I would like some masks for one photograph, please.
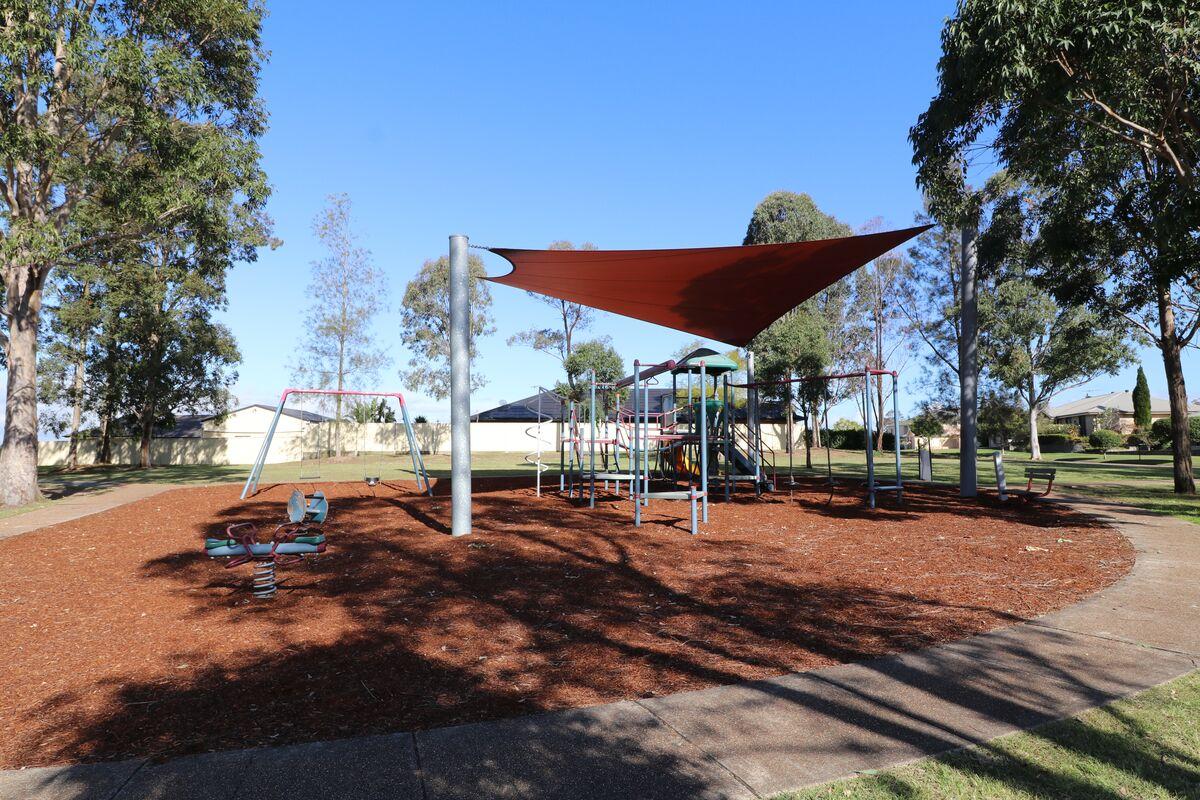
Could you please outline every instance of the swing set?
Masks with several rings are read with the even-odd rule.
[[[834,396],[828,386],[838,380],[862,380],[860,394],[864,420],[864,445],[867,475],[865,483],[869,508],[875,508],[877,494],[881,492],[896,492],[897,502],[903,502],[903,481],[901,471],[901,447],[898,404],[898,372],[886,370],[866,369],[856,372],[799,377],[773,381],[758,381],[735,384],[729,382],[726,388],[742,388],[748,392],[748,401],[757,406],[759,394],[762,390],[783,387],[787,390],[787,414],[792,415],[790,386],[820,384],[821,392],[824,440],[825,444],[827,481],[831,488],[835,485],[832,464],[832,450],[828,414]],[[895,471],[894,484],[882,484],[877,480],[874,441],[883,424],[883,419],[875,420],[872,393],[877,391],[879,395],[886,396],[884,380],[891,377],[890,389],[893,411],[892,427]],[[794,487],[793,453],[795,444],[789,441],[789,480]],[[801,415],[806,427],[811,429],[806,409]],[[760,432],[753,430],[750,434],[761,436]]]
[[[384,392],[287,388],[282,394],[241,494],[242,500],[257,492],[264,468],[281,419],[291,398],[295,398],[303,425],[299,438],[300,453],[298,479],[303,482],[321,480],[323,462],[339,457],[343,450],[340,433],[343,427],[349,428],[357,424],[347,419],[315,419],[304,410],[305,398],[314,396],[388,398],[395,398],[401,413],[401,422],[407,442],[414,477],[420,491],[432,495],[432,489],[403,396],[400,392]],[[368,487],[375,487],[384,481],[384,457],[386,450],[367,440],[368,425],[359,425],[360,445],[356,450],[356,457],[363,459],[361,479]]]

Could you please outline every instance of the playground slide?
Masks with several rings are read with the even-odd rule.
[[[693,464],[687,453],[687,448],[681,446],[674,448],[673,461],[676,474],[681,475],[685,474],[694,478],[699,478],[699,469],[697,465]]]
[[[754,465],[748,456],[735,446],[732,451],[734,467],[738,475],[754,476],[755,472]]]

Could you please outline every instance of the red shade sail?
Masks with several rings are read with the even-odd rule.
[[[737,346],[744,346],[779,317],[848,274],[931,227],[927,226],[842,238],[782,244],[661,250],[536,250],[489,248],[513,264],[513,272],[488,280],[675,329]]]

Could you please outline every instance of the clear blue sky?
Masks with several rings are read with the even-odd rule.
[[[390,281],[389,311],[378,318],[376,337],[395,359],[376,388],[399,386],[396,370],[408,357],[399,342],[397,307],[405,285],[425,260],[445,253],[449,233],[467,233],[475,244],[538,248],[558,239],[593,242],[603,248],[674,247],[740,244],[751,212],[762,196],[779,188],[809,193],[824,210],[857,227],[875,216],[903,228],[920,206],[906,133],[934,91],[940,29],[952,2],[733,5],[709,3],[502,4],[329,3],[290,0],[272,3],[264,35],[272,56],[261,82],[272,125],[263,142],[265,165],[275,191],[269,207],[284,246],[233,272],[226,320],[241,343],[244,359],[236,391],[242,403],[275,401],[302,342],[310,262],[321,254],[309,227],[328,193],[348,192],[354,201],[355,227]],[[497,334],[484,343],[475,366],[490,382],[472,398],[475,411],[531,394],[533,385],[553,383],[560,369],[552,358],[505,345],[506,337],[531,324],[552,324],[551,312],[515,289],[492,286]],[[636,321],[601,314],[591,334],[608,334],[626,361],[663,358],[693,337]],[[413,411],[445,420],[448,406],[410,393]],[[1165,383],[1155,351],[1143,355],[1153,393],[1163,395]],[[1090,387],[1096,391],[1132,388],[1134,368]],[[918,400],[916,359],[906,371],[906,407]],[[507,272],[507,262],[485,253],[491,274]],[[1193,354],[1184,366],[1194,375],[1200,362]]]

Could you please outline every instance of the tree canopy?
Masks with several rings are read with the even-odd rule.
[[[8,6],[0,20],[0,151],[6,167],[0,177],[0,257],[4,280],[4,345],[8,369],[4,441],[0,449],[0,502],[20,505],[37,497],[37,342],[44,287],[54,268],[88,260],[98,248],[151,240],[181,225],[205,226],[212,196],[231,196],[247,214],[261,208],[269,192],[259,161],[258,139],[265,130],[266,116],[257,95],[259,71],[265,56],[260,39],[263,8],[259,0],[234,0],[204,4],[175,3],[152,5],[126,0],[99,3],[32,0]]]
[[[963,173],[967,155],[987,150],[1017,179],[1039,190],[1039,245],[1049,268],[1040,279],[1063,305],[1089,304],[1097,313],[1121,317],[1158,346],[1163,356],[1172,413],[1175,489],[1183,494],[1196,491],[1187,438],[1186,387],[1179,355],[1200,329],[1200,236],[1200,193],[1195,190],[1200,157],[1200,18],[1185,4],[1147,0],[1016,0],[999,4],[985,0],[963,0],[943,30],[937,94],[911,132],[919,183],[927,190],[935,215],[946,222],[968,217],[976,200],[965,188]]]
[[[417,276],[407,284],[401,307],[401,341],[410,351],[409,368],[399,373],[409,389],[425,392],[435,399],[445,399],[450,393],[450,352],[449,257],[443,256],[435,260],[426,260]],[[470,310],[469,348],[472,361],[471,382],[472,392],[488,382],[475,361],[477,340],[495,332],[490,312],[491,296],[485,280],[486,272],[482,260],[471,254],[468,259],[469,279],[468,306]]]

